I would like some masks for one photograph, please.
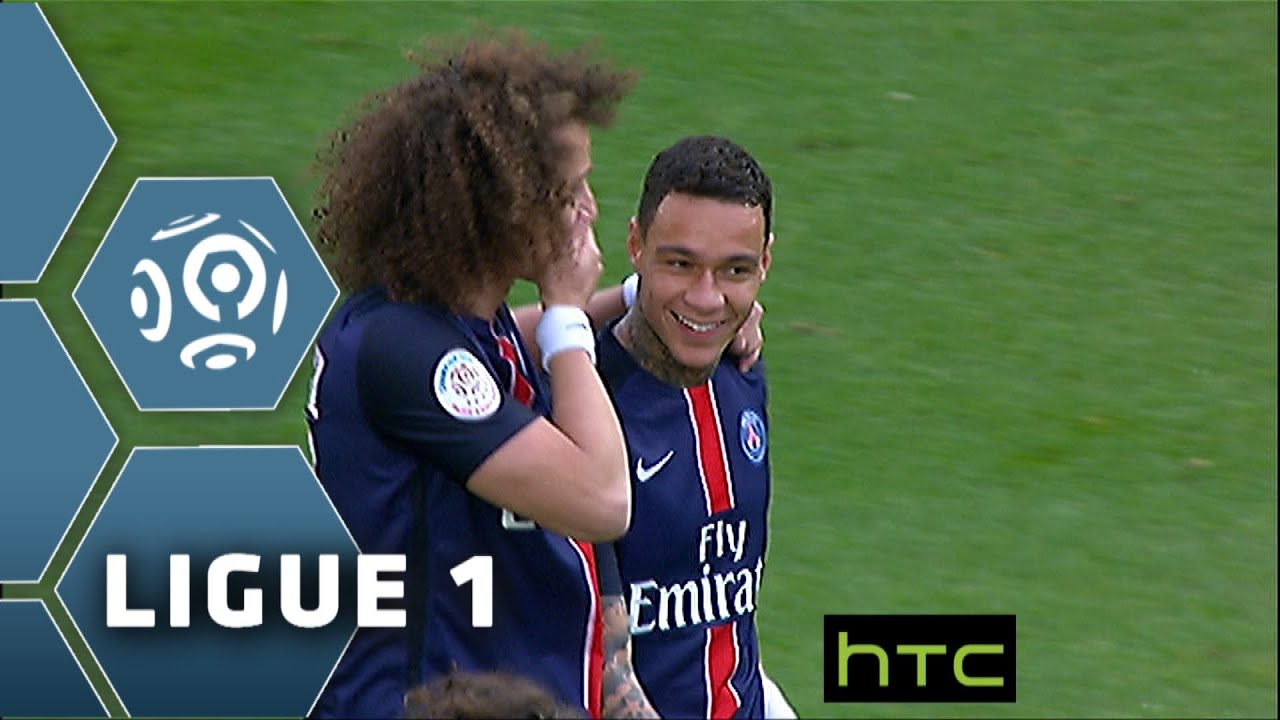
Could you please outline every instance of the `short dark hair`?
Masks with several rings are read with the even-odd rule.
[[[556,130],[575,120],[596,127],[607,126],[636,79],[634,73],[616,70],[596,57],[591,46],[558,55],[516,30],[488,31],[468,40],[427,41],[424,51],[410,56],[420,67],[419,75],[369,97],[355,118],[334,132],[316,160],[321,179],[317,192],[315,241],[345,291],[352,293],[382,285],[395,301],[436,303],[457,310],[468,294],[485,282],[514,275],[537,247],[550,243],[553,254],[568,247],[561,209],[570,199],[558,166],[562,151],[555,141]]]
[[[752,155],[741,146],[725,138],[716,136],[696,136],[683,139],[658,154],[650,165],[644,181],[636,219],[642,236],[646,234],[663,199],[671,193],[682,193],[700,197],[739,202],[762,209],[764,217],[764,233],[766,240],[771,232],[772,208],[772,187],[770,179]]]

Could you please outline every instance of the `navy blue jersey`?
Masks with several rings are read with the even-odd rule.
[[[550,415],[549,396],[505,305],[494,321],[462,317],[437,307],[392,302],[376,289],[352,297],[337,311],[318,339],[311,401],[307,409],[316,473],[362,552],[404,554],[409,559],[405,580],[408,629],[361,628],[356,632],[312,713],[317,717],[401,717],[405,690],[453,669],[512,671],[540,683],[564,702],[597,712],[602,649],[594,548],[544,530],[466,491],[465,480],[502,444],[541,415]],[[493,626],[472,627],[472,583],[456,584],[450,570],[477,554],[493,556]]]
[[[733,360],[723,359],[707,383],[689,389],[670,386],[639,367],[607,328],[599,337],[600,370],[620,416],[631,461],[634,517],[629,532],[614,545],[630,617],[635,673],[660,716],[684,718],[763,717],[764,710],[755,611],[764,565],[770,483],[767,435],[766,392],[763,362],[744,375]]]

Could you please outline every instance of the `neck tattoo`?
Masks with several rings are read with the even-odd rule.
[[[692,387],[705,383],[714,372],[716,364],[701,368],[690,368],[677,361],[639,310],[638,305],[627,312],[615,329],[615,335],[623,347],[628,351],[639,366],[663,382],[678,387]]]

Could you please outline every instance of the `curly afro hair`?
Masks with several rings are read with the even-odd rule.
[[[636,75],[593,59],[589,48],[557,55],[528,40],[520,30],[508,29],[464,41],[427,44],[423,53],[409,55],[421,72],[401,84],[367,97],[353,121],[334,132],[315,163],[321,179],[317,192],[315,243],[347,293],[381,285],[394,301],[439,304],[456,311],[483,284],[516,278],[535,252],[562,252],[568,241],[561,211],[570,200],[565,178],[560,177],[563,149],[555,133],[573,121],[602,128],[611,123],[618,104],[634,85]]]
[[[405,697],[405,717],[410,719],[427,718],[451,720],[473,720],[493,718],[526,719],[584,719],[590,717],[580,710],[560,703],[544,688],[525,677],[511,673],[455,671],[410,690]]]

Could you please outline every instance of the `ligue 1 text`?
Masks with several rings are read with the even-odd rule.
[[[216,556],[204,571],[207,577],[206,610],[211,621],[222,627],[236,629],[260,627],[264,621],[263,588],[270,578],[262,577],[241,592],[238,603],[231,603],[231,575],[259,576],[263,558],[258,554],[232,553]],[[318,602],[313,608],[303,608],[302,556],[298,554],[279,555],[279,616],[295,627],[313,629],[327,626],[338,617],[341,586],[338,554],[322,554],[308,561],[318,564]],[[362,554],[357,557],[355,584],[358,627],[406,628],[406,611],[379,607],[383,601],[404,600],[404,581],[382,578],[383,574],[406,572],[406,556],[398,554]],[[106,555],[106,626],[113,628],[157,628],[156,609],[129,606],[127,597],[128,579],[128,557],[122,554]],[[476,555],[455,567],[452,574],[458,587],[471,583],[474,627],[492,626],[492,557]],[[171,553],[168,564],[169,583],[168,628],[191,628],[192,597],[191,555]]]

